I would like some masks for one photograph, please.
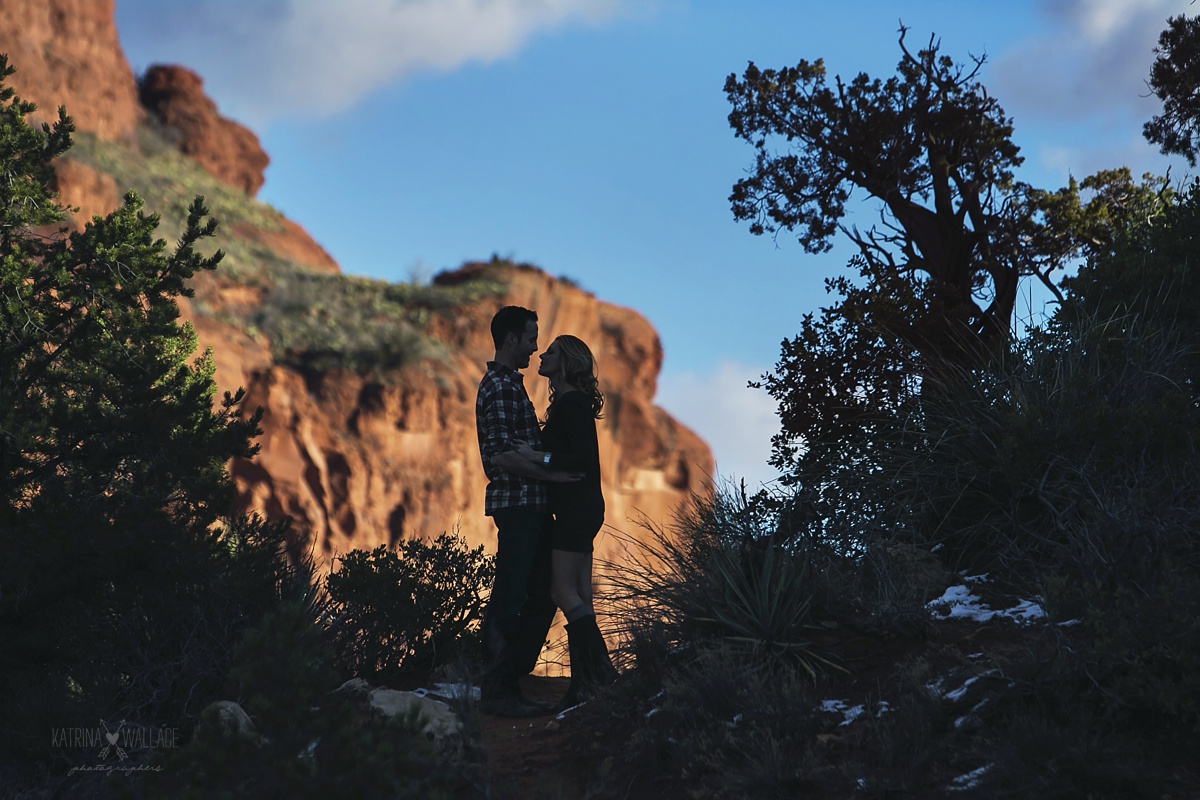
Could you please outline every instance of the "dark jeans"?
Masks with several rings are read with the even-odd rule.
[[[486,668],[481,688],[484,697],[517,692],[519,677],[531,671],[536,663],[557,609],[550,595],[551,577],[550,515],[524,506],[497,510],[493,516],[498,529],[498,538],[494,582],[483,622]]]

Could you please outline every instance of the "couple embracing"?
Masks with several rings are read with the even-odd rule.
[[[485,513],[492,517],[498,529],[494,584],[483,624],[486,670],[481,681],[481,705],[484,713],[515,717],[533,716],[551,711],[522,697],[518,678],[533,671],[557,609],[565,615],[572,684],[557,708],[573,707],[594,689],[616,678],[592,605],[592,541],[603,525],[604,511],[595,420],[600,417],[604,398],[597,384],[595,360],[585,343],[573,336],[561,335],[541,354],[538,373],[549,381],[550,403],[544,423],[539,423],[520,374],[538,348],[537,313],[517,306],[505,306],[494,317],[490,326],[496,353],[480,383],[476,404],[477,435],[487,481]]]

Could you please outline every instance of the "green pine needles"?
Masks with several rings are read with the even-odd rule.
[[[0,84],[0,409],[0,583],[0,704],[6,717],[24,721],[7,729],[1,751],[17,760],[0,762],[1,783],[20,784],[10,773],[64,755],[45,752],[48,731],[56,726],[85,726],[104,718],[177,725],[199,711],[192,693],[219,679],[229,660],[226,638],[255,613],[237,601],[272,580],[273,564],[251,577],[230,555],[221,521],[231,510],[233,486],[225,465],[231,458],[252,456],[259,414],[241,414],[241,394],[226,395],[215,409],[212,354],[196,355],[197,337],[189,324],[180,324],[177,298],[190,295],[188,280],[216,268],[222,254],[202,255],[199,247],[217,231],[200,197],[192,201],[183,233],[173,248],[155,236],[159,221],[131,191],[120,208],[73,234],[58,226],[66,212],[48,188],[55,160],[71,147],[73,123],[62,109],[55,125],[36,130],[24,118],[36,108]],[[272,562],[283,538],[282,526],[273,527],[264,546]],[[0,55],[0,82],[15,71]],[[216,598],[214,586],[223,586],[228,595]]]

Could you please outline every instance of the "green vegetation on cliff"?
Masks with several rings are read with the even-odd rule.
[[[431,318],[451,315],[464,305],[504,292],[504,283],[490,276],[452,285],[397,283],[315,270],[287,257],[254,232],[282,234],[288,230],[279,211],[220,181],[173,147],[154,126],[141,128],[136,148],[81,133],[69,157],[113,179],[119,188],[135,190],[151,208],[161,209],[163,235],[176,240],[183,231],[179,226],[191,198],[202,194],[222,228],[212,239],[223,253],[221,274],[199,276],[193,281],[195,310],[257,338],[266,338],[276,362],[314,371],[346,369],[386,380],[398,369],[422,359],[443,357],[446,349],[428,329]],[[261,302],[252,306],[225,301],[221,292],[233,283],[261,291]]]

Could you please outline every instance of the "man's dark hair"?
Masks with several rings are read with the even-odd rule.
[[[491,334],[497,351],[502,347],[507,334],[512,333],[521,338],[529,322],[537,322],[537,314],[533,311],[517,306],[505,306],[496,313],[491,322]]]

